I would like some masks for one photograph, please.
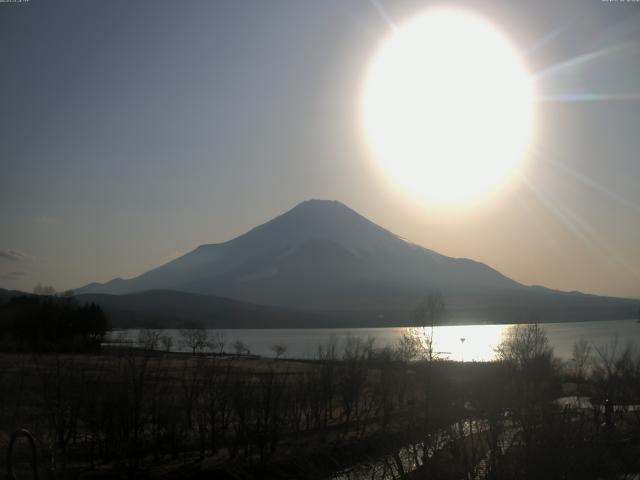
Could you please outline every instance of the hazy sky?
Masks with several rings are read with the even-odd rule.
[[[562,289],[640,297],[640,3],[577,1],[454,1],[492,22],[522,52],[532,73],[561,65],[543,76],[536,86],[539,93],[565,99],[537,104],[535,142],[518,178],[489,200],[455,211],[425,207],[408,197],[380,174],[368,152],[359,123],[357,104],[366,68],[381,40],[389,33],[388,20],[399,23],[438,3],[396,0],[232,1],[152,0],[33,0],[21,3],[0,3],[0,287],[31,290],[38,281],[61,289],[138,274],[203,244],[228,240],[310,198],[337,199],[381,225],[410,240],[447,255],[481,260],[517,281]]]

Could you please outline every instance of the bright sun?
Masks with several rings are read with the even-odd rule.
[[[362,105],[363,123],[368,142],[386,174],[398,185],[413,195],[430,204],[453,205],[467,204],[493,191],[508,180],[525,155],[530,140],[533,121],[533,84],[519,55],[496,29],[481,19],[463,12],[446,10],[426,13],[396,28],[380,47],[373,60],[366,78]]]

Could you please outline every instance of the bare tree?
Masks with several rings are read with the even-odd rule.
[[[367,359],[367,360],[371,360],[374,358],[376,351],[375,342],[376,344],[376,338],[370,335],[368,335],[365,341],[365,346],[364,346]]]
[[[46,415],[48,430],[52,446],[54,447],[56,466],[64,473],[66,469],[67,455],[68,448],[77,432],[79,415],[83,404],[83,391],[82,386],[86,372],[83,368],[78,368],[79,364],[74,356],[70,356],[55,354],[51,358],[34,356],[34,360],[42,389],[41,397]]]
[[[425,361],[423,377],[424,377],[423,414],[423,430],[426,434],[431,429],[432,413],[434,406],[433,369],[433,363],[439,358],[434,348],[434,338],[435,328],[444,318],[446,311],[445,301],[441,293],[428,293],[418,305],[415,310],[415,317],[417,328],[412,333],[415,337],[420,350],[419,354]],[[426,445],[431,440],[427,434],[424,439]]]
[[[342,358],[347,361],[354,360],[360,360],[364,356],[364,352],[365,348],[363,339],[361,337],[355,336],[350,333],[345,337],[345,339]]]
[[[204,391],[206,374],[206,358],[202,357],[197,357],[194,359],[191,358],[184,361],[181,379],[182,388],[184,396],[187,428],[191,430],[193,422],[193,413],[200,398]]]
[[[232,345],[233,348],[236,354],[236,355],[240,356],[241,355],[249,352],[249,348],[248,347],[244,342],[238,339]]]
[[[498,359],[510,363],[520,370],[525,369],[536,363],[545,362],[550,362],[553,356],[553,350],[550,344],[544,328],[535,322],[534,324],[515,325],[507,331],[503,340],[495,349]]]
[[[153,351],[157,350],[160,344],[161,338],[161,333],[157,330],[145,328],[140,330],[138,336],[138,343],[144,350]]]
[[[317,359],[320,361],[332,361],[337,359],[337,353],[338,349],[339,341],[338,337],[333,333],[326,345],[318,344],[317,351]]]
[[[165,334],[160,336],[160,342],[164,351],[168,353],[170,352],[173,346],[174,340],[172,336],[168,334]]]
[[[232,399],[230,393],[231,387],[233,382],[232,378],[231,363],[226,361],[226,365],[220,370],[214,369],[210,369],[205,380],[204,401],[204,418],[207,425],[209,440],[209,445],[212,455],[216,453],[220,443],[224,442],[226,436],[231,423],[233,411]]]
[[[434,329],[444,319],[446,312],[446,306],[444,298],[441,293],[430,293],[419,303],[415,310],[416,325],[421,329],[422,347],[426,359],[432,361],[436,359],[436,353],[434,350]]]
[[[608,401],[614,404],[631,404],[637,401],[638,382],[640,384],[640,354],[631,342],[621,346],[617,337],[609,344],[593,346],[595,351],[592,375],[597,398],[601,401]]]
[[[271,349],[274,353],[276,357],[276,359],[278,359],[286,353],[288,349],[287,345],[286,345],[282,343],[277,343],[272,346]]]
[[[209,343],[209,348],[215,353],[222,355],[224,351],[225,342],[225,338],[223,332],[216,331],[210,336]]]
[[[589,362],[591,361],[592,348],[590,343],[586,339],[581,339],[574,342],[571,362],[572,370],[571,372],[574,378],[578,381],[584,380]]]
[[[444,298],[441,293],[430,293],[425,296],[415,309],[415,315],[417,326],[422,327],[436,327],[443,319],[446,312],[446,306]]]
[[[186,328],[179,330],[183,345],[191,350],[193,355],[204,352],[208,344],[208,331],[201,326],[197,325],[194,325],[190,328]]]
[[[422,350],[422,346],[417,329],[410,328],[412,329],[405,329],[401,337],[398,341],[394,348],[393,355],[396,359],[403,362],[407,362],[418,359],[420,357]]]

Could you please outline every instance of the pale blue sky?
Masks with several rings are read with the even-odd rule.
[[[640,5],[594,1],[459,1],[454,4],[486,17],[522,51],[533,73],[599,50],[617,46],[608,53],[568,64],[544,77],[537,87],[545,95],[601,94],[596,101],[547,102],[539,105],[536,139],[522,176],[496,198],[457,212],[435,210],[415,203],[381,177],[368,154],[358,125],[357,102],[366,66],[389,27],[371,0],[278,1],[34,0],[24,3],[0,3],[0,40],[2,60],[0,86],[0,286],[30,290],[38,281],[63,289],[138,274],[202,244],[227,240],[309,198],[337,199],[405,238],[448,255],[474,258],[487,263],[516,280],[564,289],[640,297],[640,102],[633,98],[640,96]],[[440,2],[377,0],[389,19],[398,23]]]

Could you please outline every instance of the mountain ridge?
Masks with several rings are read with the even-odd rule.
[[[209,290],[186,276],[212,277],[211,268],[216,267],[215,275],[224,275],[235,269],[252,270],[254,275],[267,276],[274,271],[274,266],[258,265],[247,266],[247,262],[260,263],[260,256],[274,256],[280,259],[294,255],[305,249],[310,250],[314,247],[332,249],[337,255],[339,247],[356,258],[399,256],[406,257],[409,251],[419,252],[423,261],[430,259],[432,269],[438,269],[438,265],[447,262],[487,271],[493,276],[493,281],[503,287],[521,285],[482,263],[469,259],[448,257],[419,245],[407,241],[386,229],[377,225],[340,202],[329,200],[308,200],[269,221],[255,227],[235,238],[225,242],[201,245],[185,255],[130,279],[117,278],[103,284],[93,283],[79,289],[78,293],[112,293],[117,294],[161,288],[169,288],[197,293],[214,294],[216,290]]]
[[[76,294],[75,299],[82,303],[94,303],[100,305],[110,319],[113,328],[182,328],[196,325],[208,328],[238,329],[249,328],[326,328],[397,327],[414,326],[416,319],[408,309],[384,306],[372,315],[370,311],[337,310],[333,311],[316,311],[308,309],[289,309],[248,303],[226,298],[166,290],[154,290],[122,295],[100,294]],[[470,296],[450,296],[446,298],[447,313],[440,323],[447,325],[523,323],[539,322],[552,323],[574,321],[633,319],[637,313],[638,300],[623,299],[565,292],[558,295],[532,290],[527,290],[505,295],[497,292],[477,298]],[[0,289],[0,303],[14,297],[34,294]]]
[[[631,301],[558,291],[539,286],[526,286],[509,278],[486,264],[470,259],[449,257],[406,240],[369,220],[340,202],[327,200],[309,200],[235,238],[222,243],[204,244],[182,256],[130,279],[116,278],[104,284],[91,284],[77,291],[78,295],[98,293],[124,295],[153,290],[166,290],[225,298],[262,306],[323,313],[327,318],[356,319],[359,324],[369,318],[372,325],[382,316],[393,324],[411,324],[414,307],[426,293],[438,291],[444,295],[455,314],[485,322],[494,320],[501,322],[517,321],[522,316],[554,317],[554,321],[579,317],[593,319],[626,316]]]

